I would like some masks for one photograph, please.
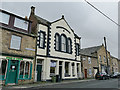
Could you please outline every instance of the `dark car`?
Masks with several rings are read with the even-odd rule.
[[[111,75],[111,78],[116,78],[120,77],[120,73],[119,72],[115,72],[115,73]]]
[[[105,80],[110,78],[110,75],[106,73],[97,73],[95,77],[97,79],[101,80]]]

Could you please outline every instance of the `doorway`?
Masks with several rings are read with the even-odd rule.
[[[14,60],[10,60],[10,66],[8,70],[9,70],[8,73],[8,81],[7,79],[8,82],[6,83],[16,83],[17,75],[18,70],[17,72],[18,66],[18,61]]]
[[[42,60],[37,60],[37,81],[41,81],[42,71]]]
[[[59,70],[60,80],[62,80],[62,61],[60,61],[59,64]]]
[[[85,78],[87,78],[87,69],[84,69],[85,74]]]

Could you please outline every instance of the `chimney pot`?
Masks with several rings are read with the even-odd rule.
[[[31,6],[31,14],[34,14],[35,12],[35,7],[33,6]]]

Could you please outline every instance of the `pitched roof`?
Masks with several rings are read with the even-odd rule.
[[[36,15],[34,15],[36,18],[39,24],[40,23],[47,25],[50,25],[51,23],[45,19],[42,18]]]
[[[92,53],[94,53],[98,51],[102,46],[102,45],[98,46],[91,47],[80,49],[80,54],[83,55],[93,56]]]

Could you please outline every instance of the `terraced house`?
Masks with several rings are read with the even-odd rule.
[[[32,33],[38,35],[37,44],[36,64],[36,73],[35,80],[38,81],[50,81],[52,76],[54,76],[58,75],[60,78],[60,80],[69,79],[76,79],[80,78],[81,72],[81,64],[79,52],[80,48],[80,37],[76,35],[67,22],[64,17],[65,16],[61,16],[63,17],[53,22],[50,22],[36,15],[35,14],[35,7],[32,6],[31,9],[31,13],[29,18],[32,22],[33,20],[32,27]]]
[[[102,73],[109,71],[108,73],[112,74],[111,73],[111,68],[110,70],[111,61],[110,52],[107,51],[107,58],[106,57],[106,51],[104,45],[103,44],[99,46],[90,47],[86,48],[80,50],[80,52],[82,63],[82,68],[83,76],[86,78],[94,78],[96,73],[99,72],[104,72]],[[108,58],[108,65],[107,64],[107,60]],[[107,66],[108,67],[108,71],[107,68]]]
[[[31,82],[33,81],[34,66],[35,52],[36,37],[33,35],[31,35],[31,24],[32,22],[26,19],[14,14],[8,12],[3,10],[0,10],[0,35],[0,44],[1,42],[0,46],[2,51],[0,57],[0,80],[3,82],[1,83],[6,85],[13,84],[19,84]]]

